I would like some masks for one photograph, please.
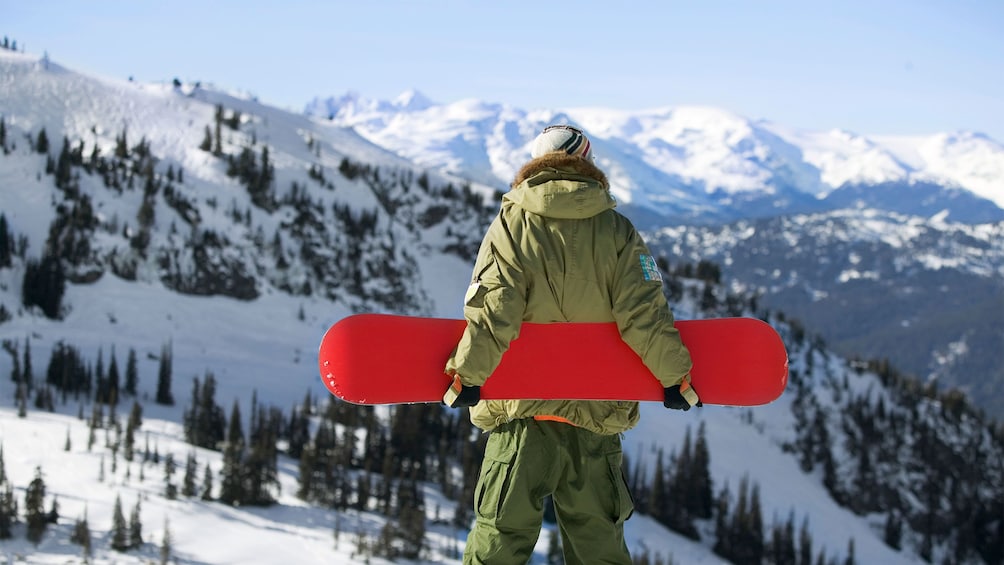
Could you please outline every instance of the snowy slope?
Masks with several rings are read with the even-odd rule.
[[[441,112],[457,129],[420,135],[406,117],[389,117],[380,141],[401,155],[394,155],[338,124],[283,112],[248,99],[197,87],[139,84],[84,76],[29,56],[0,52],[0,113],[17,148],[0,159],[0,208],[17,234],[25,236],[31,258],[42,253],[55,202],[63,197],[42,170],[45,157],[30,152],[28,139],[45,127],[57,152],[63,135],[112,154],[117,136],[126,131],[132,144],[145,138],[164,168],[169,164],[185,168],[185,188],[198,204],[202,227],[230,234],[236,228],[226,208],[251,209],[246,192],[226,175],[222,163],[197,148],[218,104],[241,111],[246,119],[239,132],[227,132],[227,149],[238,148],[252,135],[270,147],[279,187],[306,180],[309,166],[317,163],[334,172],[344,157],[389,168],[449,168],[459,154],[456,171],[482,170],[484,190],[498,186],[489,175],[509,174],[536,128],[556,116],[466,102],[439,108],[413,95],[394,102],[395,113]],[[192,451],[219,470],[219,453],[197,450],[181,442],[180,424],[191,380],[211,371],[218,381],[217,397],[225,407],[238,399],[245,407],[254,392],[263,403],[288,409],[309,391],[319,396],[324,392],[316,373],[316,343],[329,324],[351,312],[352,302],[312,295],[292,295],[262,281],[254,300],[180,294],[167,288],[150,265],[151,272],[131,282],[107,273],[94,282],[67,286],[65,318],[57,322],[20,306],[22,271],[0,268],[0,301],[14,317],[0,325],[0,338],[21,345],[30,342],[35,378],[41,378],[53,348],[61,341],[74,345],[90,360],[136,349],[140,360],[140,399],[154,397],[159,353],[166,343],[172,348],[175,407],[144,402],[144,431],[162,454],[172,452],[179,463]],[[0,437],[7,470],[20,498],[37,465],[43,468],[50,495],[59,497],[61,521],[36,549],[22,539],[3,542],[3,556],[28,555],[31,562],[66,562],[80,551],[66,542],[73,521],[86,511],[97,541],[97,562],[135,562],[155,558],[163,526],[168,521],[176,557],[192,563],[353,563],[351,535],[343,535],[336,548],[331,529],[336,520],[379,531],[380,518],[375,515],[338,514],[306,505],[296,498],[296,462],[280,461],[282,490],[278,506],[264,509],[239,509],[191,500],[168,501],[158,495],[163,486],[160,468],[150,467],[141,481],[138,466],[119,465],[113,472],[108,451],[86,450],[86,425],[74,417],[81,406],[61,403],[53,415],[31,410],[26,420],[15,417],[13,382],[0,380]],[[646,404],[641,426],[624,437],[628,455],[652,463],[652,448],[680,449],[685,431],[705,422],[712,454],[712,474],[716,491],[727,484],[733,489],[746,474],[760,486],[765,520],[808,516],[815,546],[831,557],[843,556],[851,537],[860,563],[916,563],[914,550],[894,551],[883,544],[877,517],[858,517],[836,504],[826,493],[817,474],[804,474],[781,446],[793,438],[789,398],[749,411],[710,406],[684,415]],[[443,227],[420,232],[424,240],[408,243],[419,272],[412,290],[428,314],[457,317],[471,262],[439,250],[449,236]],[[670,532],[643,515],[628,521],[629,544],[636,553],[645,548],[683,563],[720,563],[708,546]],[[119,493],[126,511],[141,498],[147,543],[140,553],[124,556],[107,550],[112,498]],[[93,179],[85,176],[80,190],[92,195],[100,217],[131,222],[139,203],[134,195],[113,196]],[[311,195],[328,208],[341,202],[363,210],[379,207],[379,199],[359,183],[345,182],[331,192],[313,188]],[[464,533],[430,526],[430,562],[452,562],[449,549],[462,542]],[[730,117],[715,134],[725,144],[751,139],[755,128]],[[713,183],[718,189],[753,190],[742,173],[749,162],[741,160]],[[270,233],[284,223],[295,223],[286,209],[270,214],[254,208],[251,224]],[[177,213],[158,206],[156,237],[169,242],[171,225],[185,226]],[[441,150],[407,153],[390,146],[393,139],[403,147],[408,139],[428,140]],[[382,234],[406,234],[400,220],[381,216]],[[681,168],[661,175],[698,175],[702,165],[683,158]],[[692,302],[677,304],[677,316],[683,319],[700,315]],[[95,241],[106,252],[117,244],[114,234],[99,233]],[[850,369],[846,362],[835,360],[813,377]],[[426,495],[448,513],[451,504],[429,487]],[[857,389],[875,385],[877,377],[867,372],[854,382]],[[12,357],[0,353],[0,375],[13,372]],[[716,122],[717,111],[699,111],[689,119]],[[369,108],[368,124],[380,121],[384,106]],[[733,162],[728,151],[711,156],[719,164]],[[599,134],[598,144],[613,148],[621,143]],[[793,369],[808,370],[803,360],[793,356]],[[103,452],[106,478],[98,483]],[[543,562],[544,538],[534,562]],[[672,161],[672,151],[656,154]],[[638,152],[639,161],[656,157]],[[693,206],[711,205],[698,197]]]

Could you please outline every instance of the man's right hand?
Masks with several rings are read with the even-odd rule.
[[[664,388],[664,406],[667,408],[687,411],[693,406],[702,407],[703,405],[698,396],[695,389],[689,384],[689,376],[684,378],[680,385],[676,385]]]

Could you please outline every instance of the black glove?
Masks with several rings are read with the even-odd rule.
[[[452,383],[443,396],[443,402],[448,406],[452,408],[457,408],[475,406],[480,400],[480,386],[467,386],[462,384],[459,376],[454,375]]]
[[[695,391],[685,379],[684,384],[664,388],[664,404],[665,408],[688,411],[692,406],[702,407],[703,405]]]

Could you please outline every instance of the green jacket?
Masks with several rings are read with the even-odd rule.
[[[446,366],[447,373],[459,375],[464,385],[481,385],[489,378],[513,339],[519,335],[521,322],[617,322],[622,337],[665,387],[679,384],[691,370],[691,357],[681,341],[663,291],[661,278],[646,244],[628,220],[613,210],[615,206],[604,174],[588,160],[554,153],[530,161],[517,175],[512,190],[503,196],[501,209],[483,239],[465,300],[466,330]],[[632,428],[638,421],[638,402],[625,401],[509,400],[482,401],[470,409],[473,424],[487,431],[511,419],[553,415],[600,434],[616,434]]]

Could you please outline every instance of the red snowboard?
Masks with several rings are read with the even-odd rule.
[[[359,314],[343,318],[325,333],[319,348],[319,370],[325,386],[338,398],[357,404],[383,404],[439,402],[452,380],[443,370],[466,325],[464,320],[413,317],[379,314]],[[522,323],[520,336],[512,342],[495,372],[481,388],[481,399],[554,399],[663,401],[663,388],[630,347],[622,341],[615,323],[564,323],[544,324]],[[787,383],[788,358],[783,342],[771,325],[754,318],[724,318],[675,322],[693,361],[692,384],[705,404],[752,406],[769,403],[781,395]]]

